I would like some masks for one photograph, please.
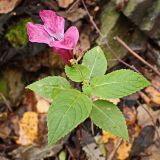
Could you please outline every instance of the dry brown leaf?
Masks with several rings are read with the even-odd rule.
[[[113,140],[114,142],[114,144],[116,144],[118,140],[118,137],[109,133],[108,132],[103,130],[102,142],[105,143],[106,143],[110,140]]]
[[[141,97],[144,101],[146,104],[150,104],[151,100],[146,94],[140,91],[139,93]]]
[[[133,125],[136,121],[136,111],[134,107],[131,108],[130,106],[130,108],[125,106],[124,108],[123,106],[123,113],[125,117],[127,125]]]
[[[62,13],[65,18],[72,22],[75,22],[81,19],[88,14],[86,12],[84,9],[80,8],[75,8],[74,10],[69,12],[70,13],[65,14],[67,13],[65,12]]]
[[[88,35],[82,32],[80,35],[80,46],[83,51],[84,52],[88,50],[89,48],[90,50],[91,43],[90,45],[90,40]]]
[[[145,156],[140,159],[143,160],[160,160],[160,154],[159,147],[156,146],[156,145],[152,145],[148,147],[145,151],[145,152],[148,156],[147,157]]]
[[[18,144],[25,145],[33,144],[36,139],[37,139],[38,133],[38,118],[37,113],[33,112],[25,112],[23,115],[22,119],[20,121],[19,125],[20,129],[19,134],[20,135],[18,140],[17,141]]]
[[[121,160],[125,160],[129,155],[129,153],[131,149],[132,144],[130,144],[125,141],[123,141],[121,145],[119,147],[117,151],[117,159]],[[119,139],[118,137],[111,134],[106,131],[103,131],[102,141],[103,143],[107,143],[108,144],[110,139],[111,141],[112,139],[114,146],[111,147],[114,148],[116,144],[117,144]]]
[[[0,14],[4,14],[3,13],[5,14],[13,10],[22,0],[0,0]]]
[[[0,125],[0,138],[4,139],[8,137],[10,135],[11,131],[10,127],[8,126],[7,122]]]
[[[153,111],[151,108],[144,104],[145,105],[142,105],[137,108],[137,114],[138,124],[142,127],[144,127],[150,125],[154,125],[153,122],[153,120],[156,125],[156,121],[159,119],[160,121],[160,113],[159,109],[158,111]]]
[[[130,149],[131,151],[132,144],[128,143],[125,141],[123,141],[121,145],[119,147],[117,151],[117,159],[120,160],[124,160],[129,157]]]
[[[30,90],[26,90],[26,91],[24,95],[22,103],[24,107],[25,106],[26,111],[36,111],[36,107],[37,101],[35,93]]]
[[[70,7],[68,6],[74,2],[74,0],[73,0],[57,0],[58,3],[60,7],[65,8]]]
[[[145,91],[151,99],[152,102],[156,104],[160,105],[160,92],[158,90],[160,87],[160,80],[157,78],[156,78],[152,80],[152,86],[147,87],[145,90]]]
[[[139,135],[141,131],[141,127],[137,124],[134,125],[130,127],[132,128],[128,128],[129,132],[130,142],[133,142],[134,141],[137,136],[138,138],[138,134]]]
[[[1,156],[0,155],[0,160],[10,160],[8,158]]]
[[[141,127],[145,127],[146,126],[151,125],[155,127],[156,127],[156,133],[154,139],[157,139],[158,138],[159,140],[160,130],[159,124],[160,120],[160,110],[155,111],[151,110],[153,109],[151,108],[146,105],[142,105],[138,107],[137,112],[138,112],[137,116],[138,122]],[[157,134],[158,132],[158,136]]]

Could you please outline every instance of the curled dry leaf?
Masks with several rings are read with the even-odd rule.
[[[153,103],[158,104],[156,105],[160,105],[160,91],[159,90],[160,86],[160,82],[159,78],[156,78],[152,80],[152,86],[147,87],[145,90],[145,91],[148,95]]]
[[[151,108],[146,105],[142,105],[138,107],[137,112],[138,112],[137,117],[139,125],[143,128],[147,126],[154,126],[155,129],[156,127],[156,133],[154,137],[154,139],[155,139],[159,138],[160,132],[159,121],[160,123],[160,110],[155,111],[151,110],[153,109]]]
[[[25,112],[23,115],[22,119],[20,120],[19,127],[20,128],[19,135],[19,139],[17,141],[18,144],[25,145],[33,144],[36,139],[37,139],[38,133],[38,118],[37,113],[33,112]]]
[[[13,10],[22,0],[0,0],[0,14],[5,14]]]
[[[83,52],[84,50],[84,52],[88,50],[89,48],[90,50],[91,43],[90,45],[90,40],[88,35],[82,32],[80,36],[80,45]]]
[[[117,159],[120,160],[124,160],[129,157],[129,155],[132,145],[131,143],[128,143],[125,141],[124,140],[118,149],[117,152]]]
[[[150,104],[151,100],[149,96],[148,98],[148,94],[147,96],[145,93],[140,91],[139,93],[141,97],[144,101],[146,104]]]
[[[63,13],[64,17],[67,19],[72,22],[75,22],[83,18],[83,17],[87,15],[86,11],[84,9],[80,8],[75,8],[75,9],[71,11],[66,14],[66,12]]]
[[[75,1],[73,0],[57,0],[58,3],[60,7],[64,8],[68,8],[70,4],[71,4]]]
[[[102,142],[104,143],[108,143],[108,142],[110,139],[113,140],[114,144],[116,144],[118,140],[116,136],[111,134],[106,131],[103,131]]]
[[[148,147],[145,151],[145,152],[148,156],[147,155],[147,160],[159,160],[160,158],[159,146],[158,148],[156,145],[152,145]],[[144,157],[142,160],[146,160]]]
[[[135,124],[137,116],[136,118],[136,111],[134,107],[131,108],[130,106],[130,108],[125,106],[124,108],[123,106],[123,113],[125,117],[127,125],[128,127],[128,125],[132,125]]]
[[[105,149],[102,143],[101,142],[101,136],[97,135],[96,137],[91,136],[87,131],[83,130],[82,131],[82,136],[83,134],[82,142],[83,143],[81,143],[83,147],[82,149],[86,154],[88,160],[105,160],[104,155],[105,157]]]
[[[52,158],[49,159],[54,159],[53,158],[53,156],[54,156],[62,149],[63,145],[66,141],[66,140],[62,142],[54,145],[52,147],[48,147],[47,144],[44,144],[40,146],[33,145],[25,146],[20,146],[16,148],[8,153],[9,156],[12,156],[12,159],[17,160],[41,160],[48,159],[50,158],[48,157],[52,157]]]
[[[117,151],[117,157],[116,159],[120,160],[124,160],[129,157],[129,154],[131,149],[132,143],[128,143],[125,141],[123,141],[121,145],[119,147]],[[102,141],[105,143],[110,143],[109,140],[112,140],[114,144],[113,149],[118,142],[119,138],[105,131],[103,131]]]
[[[138,124],[142,127],[149,126],[147,125],[152,125],[156,124],[156,122],[160,120],[160,113],[159,109],[158,111],[153,111],[151,108],[144,104],[144,105],[139,106],[137,110],[137,114]]]
[[[8,124],[6,123],[2,123],[0,126],[1,130],[0,128],[0,138],[4,139],[8,137],[10,135],[11,131],[11,130]]]

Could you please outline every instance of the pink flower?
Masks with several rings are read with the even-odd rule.
[[[71,27],[64,33],[64,24],[65,22],[63,17],[57,16],[55,12],[50,10],[44,10],[40,12],[39,15],[44,23],[43,25],[39,24],[34,24],[30,22],[27,25],[27,32],[29,37],[29,41],[33,42],[44,43],[48,44],[51,47],[53,47],[65,62],[65,63],[70,64],[69,60],[73,58],[73,50],[76,46],[79,38],[79,33],[77,28],[73,26]]]

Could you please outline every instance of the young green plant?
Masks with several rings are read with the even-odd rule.
[[[123,69],[111,72],[112,73],[105,74],[107,69],[107,63],[106,58],[101,48],[98,46],[85,53],[81,64],[74,63],[70,67],[66,65],[65,68],[65,73],[69,79],[75,82],[82,83],[82,92],[78,90],[73,88],[70,84],[65,78],[58,76],[50,76],[33,83],[26,87],[40,95],[53,100],[47,116],[48,134],[48,145],[50,146],[55,143],[66,135],[83,122],[88,118],[91,118],[92,122],[98,127],[124,139],[127,140],[129,139],[126,124],[123,115],[116,105],[115,105],[107,100],[112,98],[121,98],[131,94],[142,89],[150,84],[143,76],[133,71],[127,69]]]

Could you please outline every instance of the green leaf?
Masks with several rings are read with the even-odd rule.
[[[93,107],[90,115],[91,119],[96,125],[102,129],[107,131],[126,140],[128,140],[128,133],[126,125],[125,120],[122,113],[121,112],[118,108],[117,106],[110,102],[103,100],[98,100],[93,103]]]
[[[103,76],[97,77],[95,77],[92,79],[90,84],[92,89],[91,93],[96,96],[103,98],[120,98],[126,96],[135,92],[142,89],[150,84],[143,76],[133,71],[129,70],[121,69],[123,70],[118,70]]]
[[[87,95],[88,96],[90,96],[92,90],[91,86],[87,84],[88,85],[83,85],[82,88],[83,93]]]
[[[31,84],[26,87],[26,88],[30,89],[35,92],[44,97],[52,99],[59,93],[59,91],[67,88],[71,88],[71,87],[69,83],[65,78],[58,76],[49,76],[47,77],[42,79]]]
[[[89,78],[89,70],[86,66],[78,64],[74,64],[73,66],[69,67],[70,66],[65,66],[65,71],[67,76],[73,81],[77,82],[81,82],[85,80],[88,80]]]
[[[48,130],[48,145],[50,146],[54,143],[56,142],[63,137],[73,129],[76,127],[88,117],[92,109],[92,103],[90,99],[86,96],[80,92],[76,90],[72,89],[67,89],[69,90],[65,90],[56,96],[54,100],[54,104],[50,107],[47,118]]]
[[[97,47],[95,47],[87,52],[85,54],[83,58],[82,64],[86,66],[90,69],[90,75],[89,77],[91,78],[97,76],[104,75],[107,69],[107,61],[105,56],[102,50],[98,45]]]

